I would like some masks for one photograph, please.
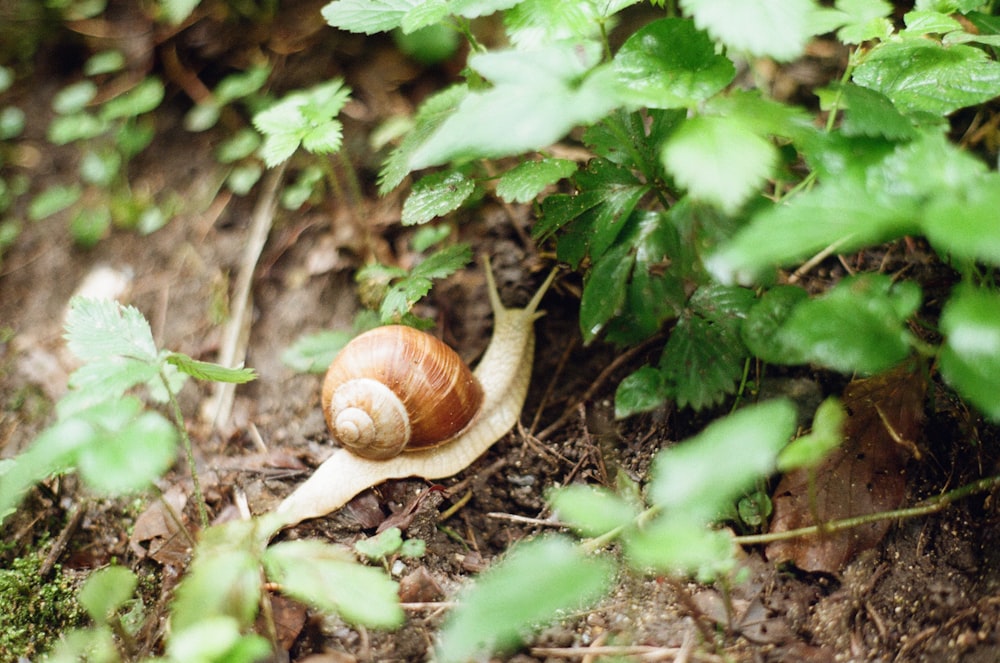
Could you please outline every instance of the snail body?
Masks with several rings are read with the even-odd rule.
[[[314,473],[276,508],[284,526],[328,514],[340,508],[361,491],[391,479],[415,476],[427,479],[437,479],[451,476],[463,470],[513,427],[519,418],[530,381],[535,342],[533,322],[543,314],[537,310],[542,297],[554,278],[554,270],[524,309],[507,309],[501,302],[488,260],[486,270],[489,297],[494,316],[493,334],[483,357],[471,375],[481,390],[481,401],[477,410],[455,435],[387,458],[382,450],[375,453],[383,458],[366,458],[351,452],[346,447],[338,449],[316,469]],[[324,415],[329,419],[326,390],[324,385]]]

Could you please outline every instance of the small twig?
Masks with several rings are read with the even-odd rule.
[[[531,647],[531,655],[539,657],[570,658],[580,658],[593,655],[617,657],[628,656],[637,657],[645,661],[675,660],[682,655],[688,655],[688,660],[701,661],[708,663],[714,663],[724,661],[722,657],[708,653],[688,651],[683,647],[664,647],[637,645],[616,646],[612,645],[590,647]]]
[[[459,603],[452,601],[441,601],[439,602],[402,602],[398,605],[405,610],[417,611],[426,610],[436,610],[451,609],[456,607]]]
[[[45,578],[51,573],[62,554],[65,550],[71,537],[79,527],[88,510],[86,502],[78,502],[72,509],[68,521],[53,544],[46,557],[39,569],[39,576]]]
[[[500,512],[487,512],[487,517],[521,523],[544,527],[559,528],[563,528],[567,527],[564,523],[546,519],[535,518]]]
[[[848,241],[852,236],[850,235],[833,242],[800,266],[788,279],[788,283],[793,284],[797,282],[802,276],[810,271],[817,265],[831,255],[836,252],[838,248]]]
[[[764,544],[776,541],[806,536],[825,535],[883,520],[905,519],[928,515],[942,511],[956,501],[980,492],[984,492],[1000,485],[1000,474],[974,482],[924,501],[912,507],[846,518],[780,532],[774,532],[752,535],[733,536],[734,542],[740,545]]]
[[[534,436],[538,440],[543,441],[563,426],[576,413],[579,404],[591,400],[596,393],[603,387],[605,382],[623,365],[632,360],[636,355],[640,354],[656,343],[662,341],[662,337],[657,335],[636,346],[632,347],[616,357],[597,377],[591,385],[578,400],[566,408],[561,416],[553,423]]]
[[[252,309],[251,302],[251,292],[254,274],[272,225],[280,186],[286,163],[269,172],[253,212],[239,271],[235,284],[232,299],[232,314],[224,330],[217,360],[219,364],[228,367],[244,364]],[[230,419],[236,384],[231,383],[213,383],[213,392],[203,403],[200,413],[201,419],[215,427]]]

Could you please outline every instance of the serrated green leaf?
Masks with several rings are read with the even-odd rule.
[[[597,55],[575,46],[559,46],[536,52],[492,52],[470,58],[470,65],[488,78],[501,81],[489,90],[467,93],[455,110],[410,156],[408,168],[414,170],[459,159],[502,157],[542,149],[558,141],[575,126],[595,122],[618,104],[614,91],[614,75],[608,66],[599,67],[583,76],[597,61]]]
[[[797,415],[794,405],[785,398],[746,407],[712,423],[695,437],[659,452],[654,459],[651,469],[651,480],[648,488],[650,499],[666,511],[683,513],[689,518],[706,523],[711,521],[757,480],[773,473],[778,452],[785,446],[795,429]]]
[[[136,575],[129,569],[121,566],[109,566],[90,573],[79,591],[78,596],[80,603],[95,622],[100,625],[107,624],[109,617],[115,613],[126,601],[132,597],[138,582]]]
[[[290,133],[285,134],[276,134],[266,135],[263,143],[260,148],[259,152],[267,167],[272,168],[284,162],[291,157],[298,148],[301,143],[301,139],[296,134]]]
[[[681,185],[685,186],[692,197],[712,203],[728,213],[734,213],[761,187],[776,165],[778,158],[777,149],[768,141],[732,118],[699,116],[690,119],[675,132],[663,147],[661,155],[664,166]]]
[[[900,35],[917,36],[934,33],[943,34],[956,30],[962,30],[962,24],[950,16],[941,12],[922,10],[915,10],[906,13],[904,17],[905,29],[900,31]]]
[[[461,242],[441,249],[433,253],[411,270],[411,276],[432,279],[441,279],[446,278],[458,270],[468,265],[472,258],[471,248],[467,243]]]
[[[220,617],[227,617],[246,629],[253,623],[262,590],[262,576],[257,553],[250,548],[256,544],[246,535],[247,527],[231,527],[227,523],[204,532],[193,561],[175,593],[171,606],[171,627],[174,632],[186,631],[204,622]],[[229,542],[219,543],[218,538],[228,536]],[[203,540],[207,535],[210,540],[209,545]]]
[[[537,161],[526,161],[516,166],[502,175],[496,186],[496,194],[506,202],[515,202],[526,203],[537,197],[547,187],[562,179],[569,177],[577,170],[577,164],[570,160],[555,158],[544,158]]]
[[[814,468],[834,449],[840,445],[843,439],[843,429],[847,414],[839,399],[830,396],[820,404],[815,414],[811,431],[795,439],[780,451],[777,461],[777,469],[784,473],[801,468]]]
[[[788,0],[778,3],[767,0],[681,0],[680,5],[686,14],[693,17],[697,26],[731,49],[783,61],[794,59],[802,53],[810,36],[810,16],[816,6],[809,0]]]
[[[567,539],[559,536],[542,537],[516,545],[503,560],[479,576],[476,583],[459,597],[459,607],[454,610],[442,629],[436,659],[442,663],[459,663],[514,646],[530,631],[551,620],[562,610],[578,609],[591,603],[608,590],[614,567],[608,559],[589,556]]]
[[[306,132],[302,140],[302,146],[309,152],[315,154],[324,154],[335,153],[340,149],[342,140],[342,124],[336,120],[331,120],[315,127]]]
[[[410,312],[414,304],[426,295],[434,285],[430,279],[423,277],[411,275],[390,286],[387,290],[379,309],[381,323],[386,324],[399,324]]]
[[[113,300],[76,297],[71,301],[65,324],[65,336],[69,350],[83,361],[98,361],[114,357],[124,357],[151,363],[159,363],[159,358],[149,325],[139,310],[131,306],[124,306]]]
[[[512,44],[522,50],[535,49],[555,43],[569,43],[593,39],[599,36],[597,8],[598,3],[590,2],[566,2],[562,0],[524,0],[504,13],[504,26]],[[616,3],[609,3],[601,5],[610,8]]]
[[[493,14],[499,11],[506,10],[518,4],[523,0],[451,0],[450,4],[452,12],[456,15],[462,16],[466,18],[476,18]]]
[[[401,220],[404,225],[412,225],[426,222],[455,210],[475,192],[476,182],[458,170],[448,170],[426,176],[415,183],[403,206]]]
[[[888,18],[893,10],[892,4],[883,0],[838,0],[835,4],[837,10],[843,14],[845,23],[837,32],[838,39],[847,44],[859,44],[872,39],[885,39],[892,33],[893,27]]]
[[[665,179],[659,156],[659,148],[673,131],[684,122],[686,111],[677,109],[669,110],[651,109],[642,113],[617,109],[584,132],[584,143],[598,155],[617,165],[642,172],[647,180]]]
[[[964,13],[980,7],[984,4],[981,0],[917,0],[915,5],[917,10],[936,11],[946,13],[959,12]]]
[[[1000,225],[997,220],[1000,207],[1000,179],[993,173],[988,176],[969,180],[967,189],[959,194],[941,196],[926,209],[921,223],[927,238],[938,251],[957,257],[988,262],[994,265],[1000,265]]]
[[[735,75],[735,68],[729,59],[716,53],[714,45],[705,33],[696,29],[690,19],[666,18],[650,23],[629,37],[614,57],[614,67],[622,86],[621,97],[634,105],[652,108],[668,108],[689,107],[717,93],[730,83]]]
[[[1000,63],[992,60],[980,49],[964,45],[944,46],[931,40],[917,38],[882,43],[854,70],[853,80],[860,85],[879,91],[890,99],[904,113],[924,112],[939,115],[946,115],[958,109],[987,101],[997,96],[1000,89]]]
[[[663,377],[659,370],[651,366],[643,366],[623,379],[616,389],[615,398],[615,419],[623,419],[639,413],[652,411],[663,405],[667,398]]]
[[[164,98],[165,90],[162,82],[157,77],[147,77],[134,87],[122,94],[105,102],[100,111],[101,118],[107,121],[125,118],[133,118],[156,109]]]
[[[301,540],[282,542],[269,547],[264,555],[264,564],[270,578],[281,584],[283,592],[320,610],[336,613],[348,623],[376,628],[391,629],[400,626],[405,618],[397,595],[398,585],[379,569],[359,565],[341,548],[317,541]]]
[[[777,333],[790,316],[795,307],[808,298],[806,291],[796,286],[776,286],[766,290],[759,300],[749,310],[742,326],[741,337],[752,354],[766,362],[778,364],[800,364],[806,362],[806,357],[797,346],[790,345]]]
[[[996,290],[976,289],[964,287],[949,299],[942,312],[940,327],[946,338],[940,352],[940,366],[942,375],[960,394],[994,421],[1000,420],[1000,323],[1000,294]]]
[[[281,359],[284,364],[297,372],[306,373],[321,373],[325,371],[338,353],[354,337],[350,332],[326,330],[317,333],[300,336],[287,348],[281,353]]]
[[[609,320],[620,311],[625,301],[627,284],[634,262],[634,257],[631,253],[632,247],[626,244],[622,244],[609,251],[595,263],[586,280],[580,304],[580,328],[585,344],[592,342],[600,333]]]
[[[844,279],[821,297],[797,305],[780,331],[782,342],[796,348],[810,361],[847,373],[872,374],[889,368],[903,360],[910,353],[910,337],[905,321],[921,303],[921,292],[916,283],[908,281],[893,284],[889,275],[865,274]]]
[[[638,506],[628,502],[610,490],[604,487],[575,484],[552,490],[546,498],[557,515],[560,521],[567,524],[580,535],[590,537],[603,535],[618,528],[632,525],[639,514]]]
[[[679,408],[689,406],[697,410],[717,404],[728,394],[733,392],[742,372],[746,352],[738,333],[738,326],[735,320],[730,324],[717,324],[695,315],[688,315],[681,318],[671,334],[660,361],[660,366],[667,391],[677,402]]]
[[[655,570],[676,575],[695,575],[702,581],[710,582],[718,574],[729,570],[733,565],[737,548],[733,542],[731,533],[726,530],[712,530],[704,523],[683,513],[674,511],[660,516],[641,529],[627,532],[623,542],[625,554],[633,568]]]
[[[401,30],[406,34],[411,34],[424,28],[438,24],[452,12],[447,0],[425,0],[405,14],[400,23]]]
[[[354,544],[354,551],[372,561],[380,561],[398,552],[403,544],[402,531],[397,527],[390,527],[374,536],[358,540]]]
[[[214,363],[196,360],[182,353],[170,352],[166,357],[167,362],[177,367],[180,371],[197,379],[207,381],[242,384],[255,380],[257,376],[253,368],[229,368]]]
[[[370,34],[389,31],[400,26],[405,15],[414,8],[423,4],[423,0],[336,0],[323,7],[322,15],[326,22],[333,27],[352,32]]]
[[[131,388],[157,380],[159,376],[158,362],[117,356],[110,356],[84,364],[70,375],[68,382],[70,388],[81,393],[85,398],[75,399],[75,406],[86,404],[92,405],[106,400],[119,398]],[[65,416],[68,412],[60,407],[60,412]]]
[[[422,103],[413,121],[413,127],[400,144],[390,155],[380,171],[378,181],[380,194],[385,194],[400,184],[410,170],[409,164],[413,153],[436,132],[443,122],[451,115],[468,92],[467,85],[455,85],[429,97]]]

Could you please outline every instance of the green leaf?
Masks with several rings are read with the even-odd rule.
[[[769,363],[782,364],[797,364],[806,363],[806,356],[798,346],[791,344],[778,333],[796,307],[809,297],[805,290],[796,286],[780,285],[766,290],[760,298],[750,309],[743,323],[741,336],[747,347],[753,355]]]
[[[96,97],[98,90],[96,84],[90,80],[83,80],[60,89],[53,98],[52,107],[55,112],[61,115],[72,115],[80,112]]]
[[[271,650],[270,642],[259,634],[244,634],[238,622],[230,617],[214,615],[204,620],[190,625],[183,629],[173,629],[166,648],[170,661],[196,661],[200,663],[252,663],[266,658]]]
[[[712,530],[703,522],[684,513],[670,512],[659,517],[642,529],[628,532],[624,539],[625,554],[633,568],[644,570],[649,569],[669,573],[676,576],[694,574],[704,581],[711,581],[714,576],[731,568],[735,558],[736,548],[728,531]],[[716,481],[728,481],[723,478]]]
[[[403,545],[402,531],[397,527],[390,527],[375,536],[357,540],[354,544],[354,550],[359,554],[372,561],[381,561],[397,553]]]
[[[580,304],[580,326],[585,345],[591,343],[600,333],[609,320],[620,311],[626,297],[626,287],[633,265],[633,260],[630,256],[632,246],[622,244],[609,251],[595,263],[586,280]]]
[[[345,549],[317,541],[299,540],[278,543],[268,548],[264,555],[264,564],[270,579],[281,584],[283,592],[317,609],[337,614],[351,624],[387,629],[401,626],[405,618],[397,595],[398,585],[380,570],[358,564]]]
[[[573,46],[551,46],[536,52],[513,51],[484,53],[470,58],[469,65],[496,85],[491,89],[467,93],[455,110],[410,156],[408,168],[414,170],[459,159],[501,157],[545,148],[561,139],[575,126],[596,121],[617,105],[613,72],[606,66],[590,70],[599,60],[599,49]]]
[[[468,265],[472,258],[471,248],[467,243],[461,242],[443,248],[430,255],[411,270],[411,276],[432,279],[441,279],[446,278],[458,270]]]
[[[159,380],[159,367],[157,363],[144,360],[115,356],[98,360],[94,360],[81,366],[69,376],[69,387],[78,394],[79,398],[73,398],[72,408],[68,408],[66,403],[59,402],[59,411],[61,416],[66,416],[75,409],[97,404],[102,401],[120,398],[125,392],[134,387]]]
[[[438,24],[448,16],[450,8],[446,0],[425,0],[407,12],[400,24],[400,28],[404,33],[411,34],[424,28]]]
[[[322,15],[326,22],[333,27],[352,32],[370,34],[389,31],[400,26],[405,15],[414,8],[423,4],[423,0],[336,0],[323,7]]]
[[[265,65],[251,65],[247,70],[229,75],[222,79],[213,91],[214,103],[220,107],[240,98],[245,97],[258,91],[264,86],[270,74],[270,67]]]
[[[730,83],[735,75],[735,69],[730,59],[716,53],[714,45],[705,33],[696,29],[690,19],[666,18],[648,24],[630,36],[614,56],[614,67],[620,83],[625,88],[620,93],[622,99],[635,105],[653,108],[671,108],[692,106],[714,95]]]
[[[593,537],[608,533],[620,527],[632,526],[639,515],[639,509],[607,488],[578,484],[553,489],[546,498],[562,523],[566,523],[582,536]]]
[[[756,56],[771,57],[780,61],[791,60],[801,55],[810,36],[810,15],[815,9],[814,3],[809,0],[784,0],[778,3],[767,0],[680,0],[680,5],[686,14],[692,16],[697,26],[728,47],[737,51],[744,51]]]
[[[70,207],[78,201],[83,193],[81,187],[77,185],[52,185],[34,197],[29,205],[28,214],[29,218],[34,221],[46,218]]]
[[[615,419],[623,419],[638,413],[653,411],[663,405],[667,398],[667,394],[662,373],[653,366],[643,366],[623,379],[616,389],[615,400]]]
[[[906,140],[914,137],[916,132],[911,122],[900,113],[886,96],[874,90],[848,83],[839,88],[842,98],[842,105],[847,111],[842,127],[844,134],[850,136],[871,136],[882,137],[892,140]]]
[[[570,160],[546,157],[537,161],[524,161],[502,175],[496,186],[496,194],[506,202],[527,203],[536,197],[547,187],[562,179],[569,177],[577,170],[577,164]]]
[[[893,10],[892,4],[883,0],[839,0],[835,3],[836,9],[843,13],[846,24],[837,31],[837,37],[846,44],[859,44],[874,39],[885,39],[892,33],[893,27],[888,18]]]
[[[332,361],[340,351],[353,337],[352,333],[341,331],[325,330],[317,333],[300,336],[281,354],[281,361],[287,366],[297,372],[304,373],[324,373]]]
[[[994,265],[1000,265],[1000,226],[997,222],[997,215],[1000,208],[1000,178],[994,172],[987,176],[968,180],[966,190],[959,195],[941,196],[927,208],[921,224],[928,239],[938,251],[957,257],[988,262]]]
[[[96,53],[89,58],[84,64],[83,70],[85,75],[90,77],[122,70],[126,66],[127,62],[125,56],[121,51],[115,50],[109,50]]]
[[[107,131],[109,127],[108,123],[95,116],[83,112],[71,115],[59,116],[53,119],[48,128],[47,133],[48,140],[57,145],[64,145],[79,140],[84,140],[98,136]]]
[[[104,103],[100,112],[101,118],[106,121],[127,118],[133,118],[156,109],[164,98],[165,90],[162,82],[157,77],[147,77],[130,90]]]
[[[671,137],[663,147],[661,156],[664,166],[680,184],[686,187],[693,198],[703,200],[718,206],[727,213],[735,213],[762,186],[777,164],[778,152],[772,144],[733,118],[697,116],[684,123]]]
[[[617,109],[584,132],[584,141],[596,154],[613,163],[628,169],[641,172],[647,181],[667,178],[660,163],[659,148],[673,131],[684,122],[686,112],[678,109],[670,110],[651,109],[643,112],[629,112],[623,109]]]
[[[202,0],[160,0],[159,4],[163,11],[164,16],[170,24],[177,26],[186,20]]]
[[[588,556],[565,537],[549,536],[518,544],[497,564],[482,574],[473,585],[459,597],[460,606],[452,612],[442,629],[436,659],[441,663],[460,663],[517,645],[525,634],[552,620],[558,611],[579,609],[591,603],[608,590],[614,567],[607,558]]]
[[[905,323],[921,302],[921,293],[918,285],[910,280],[893,284],[890,276],[878,274],[865,274],[845,278],[821,297],[798,304],[780,331],[782,342],[794,347],[810,361],[847,373],[871,374],[890,368],[909,355],[911,338]]]
[[[138,582],[136,575],[129,569],[121,566],[110,566],[91,572],[77,594],[80,603],[95,622],[99,625],[107,625],[109,617],[115,614],[132,596]]]
[[[255,380],[257,376],[253,368],[229,368],[213,363],[196,360],[182,353],[170,352],[166,357],[166,361],[175,366],[184,373],[200,380],[238,384],[243,384]]]
[[[342,124],[336,120],[331,120],[314,127],[306,132],[302,139],[302,147],[312,154],[324,154],[335,153],[340,149],[342,141]]]
[[[142,404],[136,399],[129,397],[102,404],[76,415],[92,425],[95,439],[78,451],[77,465],[82,478],[93,489],[106,495],[120,495],[146,488],[172,465],[176,455],[178,435],[172,424],[156,411],[139,413]]]
[[[843,439],[843,429],[847,414],[839,399],[830,396],[820,404],[815,414],[811,431],[797,438],[787,445],[780,453],[777,460],[777,469],[784,473],[801,468],[814,468],[834,449],[840,445]]]
[[[259,134],[251,129],[245,127],[232,134],[229,138],[221,142],[216,150],[216,158],[221,163],[231,163],[250,156],[260,145],[261,142]]]
[[[921,36],[927,34],[943,34],[957,30],[962,30],[962,24],[950,16],[941,12],[921,10],[906,12],[904,16],[905,29],[900,31],[900,35],[913,36]]]
[[[139,310],[131,306],[124,306],[113,300],[76,297],[71,301],[65,324],[65,336],[69,350],[83,361],[97,361],[115,357],[126,357],[150,363],[157,363],[159,358],[149,325]]]
[[[401,220],[404,225],[412,225],[426,222],[455,210],[475,192],[476,182],[457,170],[448,170],[426,176],[415,183],[403,206]]]
[[[854,70],[853,80],[858,84],[885,94],[903,113],[924,112],[944,116],[961,108],[978,104],[996,97],[1000,88],[1000,64],[990,59],[985,52],[972,46],[956,45],[945,47],[931,40],[916,38],[882,43]]]
[[[941,374],[959,393],[993,421],[1000,421],[1000,316],[1000,294],[996,290],[976,289],[965,286],[949,299],[942,312],[940,327],[946,338],[940,353]]]
[[[741,288],[714,286],[700,288],[692,298],[692,309],[683,316],[672,331],[659,363],[667,392],[675,398],[679,407],[690,406],[697,410],[719,403],[725,395],[732,392],[742,373],[746,352],[739,335],[741,322],[752,301],[752,292]]]
[[[705,523],[711,521],[756,481],[773,473],[778,452],[785,446],[795,429],[797,415],[794,405],[785,398],[746,407],[712,423],[695,437],[659,452],[653,461],[648,489],[651,500],[668,512],[683,513],[688,518]]]
[[[570,2],[563,0],[524,0],[504,13],[504,26],[512,44],[523,50],[531,50],[555,43],[569,43],[593,39],[599,37],[599,25],[598,6],[611,8],[618,3]]]

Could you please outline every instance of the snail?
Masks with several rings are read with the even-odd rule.
[[[396,326],[377,329],[359,336],[342,350],[327,372],[323,388],[324,415],[333,435],[342,445],[276,508],[283,526],[333,513],[362,491],[390,479],[414,476],[430,480],[453,476],[468,466],[514,426],[520,415],[530,381],[535,341],[533,323],[544,314],[536,309],[556,274],[554,269],[524,309],[507,309],[501,302],[488,259],[485,264],[489,298],[494,315],[493,335],[475,371],[470,371],[450,347],[425,333]],[[353,396],[350,389],[341,389],[345,376],[372,359],[402,362],[396,369],[375,365],[370,372],[357,377],[372,391]],[[387,438],[366,451],[364,442],[377,439],[379,425],[389,429]],[[368,405],[377,403],[386,410],[372,418],[358,411]],[[427,425],[421,407],[428,407],[430,414],[443,415],[444,422]],[[416,397],[395,398],[394,389],[417,387]],[[433,364],[429,370],[413,367],[427,360]],[[432,376],[430,389],[421,385],[425,376]],[[407,411],[417,408],[416,417],[407,419]],[[350,450],[360,445],[366,457]],[[457,387],[458,395],[441,393]],[[378,382],[388,376],[388,385]],[[449,372],[440,376],[442,366]]]

